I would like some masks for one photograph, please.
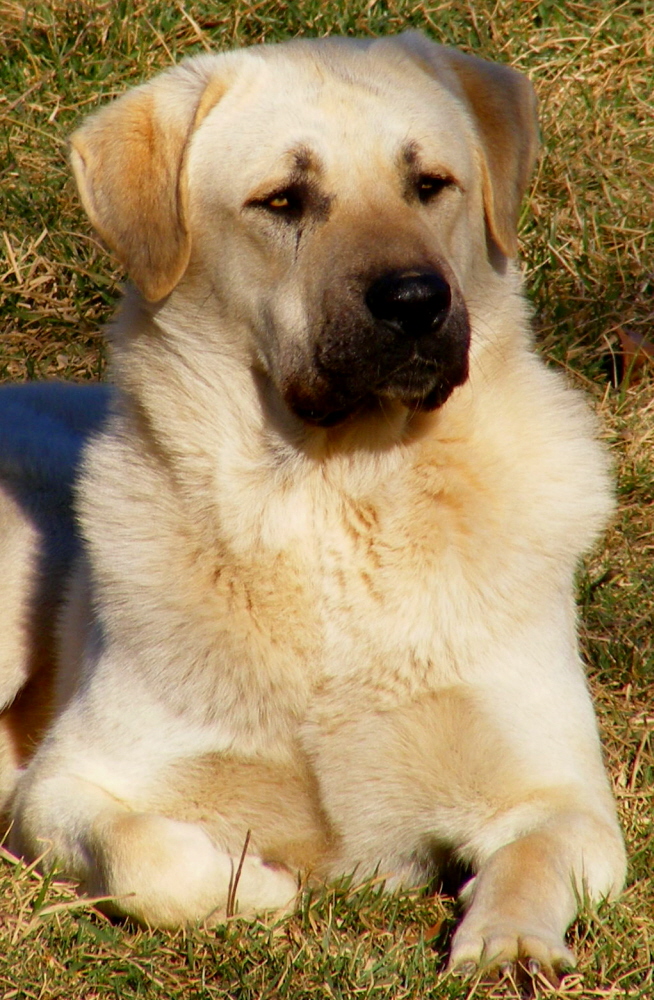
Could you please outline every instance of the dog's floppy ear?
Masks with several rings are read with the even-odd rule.
[[[161,74],[150,82],[136,88],[90,117],[71,137],[71,161],[83,204],[95,228],[116,254],[147,301],[157,301],[170,292],[184,273],[191,252],[186,222],[185,155],[190,136],[227,87],[227,82],[217,71],[216,58],[198,57]]]
[[[488,226],[493,239],[504,254],[511,256],[517,252],[517,227],[520,205],[529,181],[538,149],[538,125],[535,93],[527,77],[505,65],[489,62],[431,42],[417,31],[401,35],[401,45],[422,62],[424,68],[447,84],[449,79],[470,108],[480,144],[484,202]]]

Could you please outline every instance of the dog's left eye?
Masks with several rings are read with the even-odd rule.
[[[416,189],[419,200],[423,203],[427,203],[437,196],[444,189],[454,184],[452,177],[431,175],[424,174],[419,176],[416,182]]]

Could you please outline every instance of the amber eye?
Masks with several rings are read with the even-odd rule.
[[[272,214],[286,220],[294,220],[299,218],[302,214],[305,200],[303,192],[300,188],[294,187],[290,187],[281,191],[272,194],[255,202],[257,206],[264,209]]]
[[[445,188],[453,185],[454,181],[449,177],[424,174],[417,179],[416,188],[419,200],[423,203],[427,203],[435,197]]]

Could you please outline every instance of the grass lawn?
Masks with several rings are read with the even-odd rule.
[[[631,365],[620,345],[643,335],[654,341],[654,265],[652,220],[654,201],[654,3],[564,0],[339,0],[169,2],[19,3],[0,0],[0,379],[102,378],[106,364],[99,327],[110,316],[122,275],[92,234],[78,203],[66,158],[66,136],[90,109],[188,54],[299,35],[392,33],[409,27],[425,29],[436,40],[511,64],[529,74],[539,95],[544,148],[521,224],[521,245],[540,352],[587,389],[599,413],[615,462],[620,506],[612,530],[579,574],[583,646],[630,854],[629,884],[620,902],[581,916],[569,934],[580,968],[565,980],[558,995],[581,998],[653,997],[654,980],[654,361]],[[444,977],[444,960],[457,913],[453,899],[420,893],[384,896],[377,885],[342,885],[306,900],[300,912],[282,922],[232,923],[221,928],[173,934],[116,927],[77,899],[69,887],[48,881],[4,856],[0,860],[0,998],[41,1000],[262,998],[509,997],[520,995],[510,980],[491,986]]]

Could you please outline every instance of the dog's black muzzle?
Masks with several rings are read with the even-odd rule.
[[[440,273],[434,270],[389,271],[367,283],[363,295],[354,288],[341,299],[337,309],[325,308],[326,318],[316,344],[311,370],[292,380],[285,394],[288,405],[303,420],[321,426],[332,426],[381,399],[396,400],[414,410],[432,410],[444,404],[453,390],[467,380],[470,336],[468,314],[458,289]]]

